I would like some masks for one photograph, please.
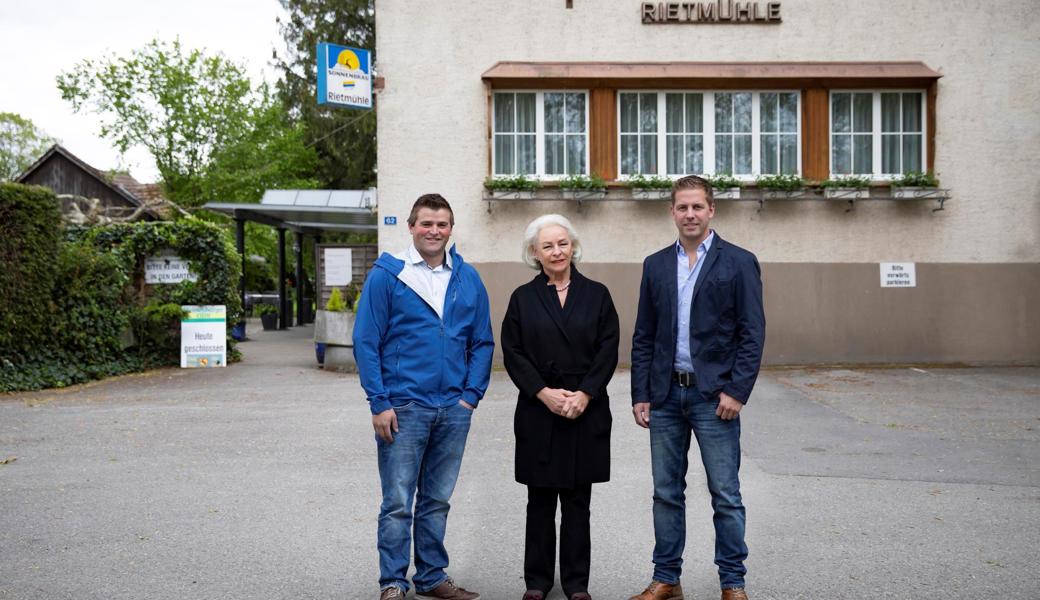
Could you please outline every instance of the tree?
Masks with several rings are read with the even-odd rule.
[[[267,187],[313,187],[317,184],[311,177],[316,165],[316,153],[305,145],[303,130],[291,122],[283,103],[263,83],[254,87],[244,68],[220,54],[209,56],[199,49],[185,50],[177,39],[171,43],[155,40],[124,57],[114,55],[98,60],[84,60],[58,77],[58,88],[75,110],[96,113],[101,119],[100,135],[112,141],[121,153],[136,145],[146,148],[154,158],[168,197],[185,206],[196,207],[210,200],[258,200]]]
[[[17,114],[2,112],[0,116],[0,181],[7,181],[12,180],[20,174],[45,152],[56,140],[48,136],[30,120]]]
[[[321,166],[319,176],[322,186],[340,189],[362,189],[374,186],[376,181],[376,121],[374,111],[350,110],[318,105],[316,99],[317,76],[316,49],[317,42],[329,42],[374,50],[375,45],[374,8],[372,0],[280,0],[288,13],[288,19],[280,22],[287,49],[282,55],[274,54],[275,65],[283,74],[277,85],[279,93],[291,115],[302,122],[306,130],[306,139],[317,151]]]

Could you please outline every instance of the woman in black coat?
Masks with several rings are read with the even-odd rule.
[[[618,363],[619,321],[607,287],[582,276],[573,265],[580,259],[580,242],[568,219],[559,215],[545,215],[532,222],[526,230],[523,254],[526,264],[540,271],[534,279],[513,291],[502,327],[501,339],[505,368],[520,392],[513,422],[516,439],[515,480],[528,486],[524,573],[527,589],[523,600],[542,600],[554,583],[556,547],[555,515],[558,500],[561,506],[560,547],[561,582],[568,600],[587,600],[591,547],[589,526],[591,483],[609,481],[611,416],[606,388]]]

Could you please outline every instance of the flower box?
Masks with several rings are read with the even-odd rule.
[[[490,190],[491,198],[496,199],[523,200],[529,200],[534,198],[535,194],[534,190],[504,189]]]
[[[741,198],[741,188],[737,187],[732,188],[727,188],[714,190],[713,198],[717,200],[736,200]]]
[[[867,199],[871,196],[869,188],[826,188],[823,190],[825,198],[830,199],[849,201]]]
[[[802,189],[792,190],[783,190],[763,189],[761,192],[763,200],[790,200],[803,199],[811,197],[811,192],[803,187]]]
[[[944,197],[944,191],[938,188],[924,187],[892,187],[892,197],[898,199],[936,199]]]
[[[561,189],[561,197],[566,200],[591,200],[602,199],[606,197],[607,191],[606,189]]]
[[[632,188],[632,198],[640,200],[653,200],[670,199],[671,195],[671,189],[653,188]]]

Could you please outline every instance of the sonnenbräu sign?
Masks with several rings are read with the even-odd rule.
[[[317,79],[318,87],[317,100],[319,105],[329,104],[335,106],[370,109],[372,105],[371,51],[323,42],[317,45]]]

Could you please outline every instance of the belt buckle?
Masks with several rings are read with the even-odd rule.
[[[677,372],[676,375],[677,381],[680,387],[687,388],[691,386],[692,379],[692,374],[688,372]]]

